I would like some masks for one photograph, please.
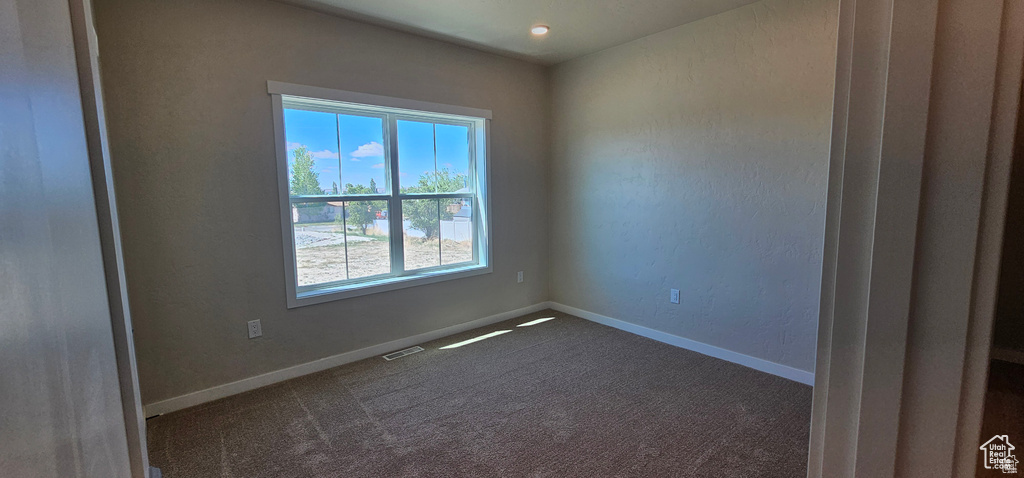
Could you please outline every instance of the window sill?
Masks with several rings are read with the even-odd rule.
[[[300,292],[295,296],[289,296],[287,305],[289,309],[389,291],[480,275],[491,273],[493,268],[479,264],[458,268],[427,272],[414,275],[398,277],[389,277],[378,280],[361,283]]]

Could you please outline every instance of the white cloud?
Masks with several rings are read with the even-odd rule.
[[[338,159],[338,154],[327,149],[320,151],[310,151],[311,154],[314,159]],[[285,144],[289,153],[293,152],[294,150],[305,146],[308,150],[308,146],[301,143],[295,142],[289,142]]]
[[[325,149],[321,151],[315,152],[311,152],[312,157],[316,159],[337,159],[338,157],[337,153]]]
[[[384,163],[380,163],[376,164],[374,164],[370,167],[372,168],[377,169],[382,169],[385,167]]]
[[[370,157],[382,157],[384,154],[384,150],[383,145],[377,142],[371,142],[358,147],[358,149],[350,153],[353,158]]]

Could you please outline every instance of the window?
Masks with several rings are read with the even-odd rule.
[[[273,82],[267,84],[273,100],[289,307],[304,305],[489,272],[489,225],[487,209],[486,132],[490,111]]]

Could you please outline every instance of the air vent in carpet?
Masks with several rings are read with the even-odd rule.
[[[383,356],[385,360],[389,361],[409,355],[419,352],[423,351],[424,349],[418,346],[413,347],[409,348],[388,354]]]

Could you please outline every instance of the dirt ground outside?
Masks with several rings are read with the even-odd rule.
[[[295,248],[297,268],[297,282],[299,287],[343,280],[360,278],[389,273],[391,269],[390,244],[386,235],[364,236],[358,231],[350,230],[348,235],[347,268],[346,274],[346,237],[340,225],[326,224],[296,226],[295,233]],[[411,270],[473,261],[472,241],[462,241],[416,238],[406,236],[404,243],[406,270]]]

